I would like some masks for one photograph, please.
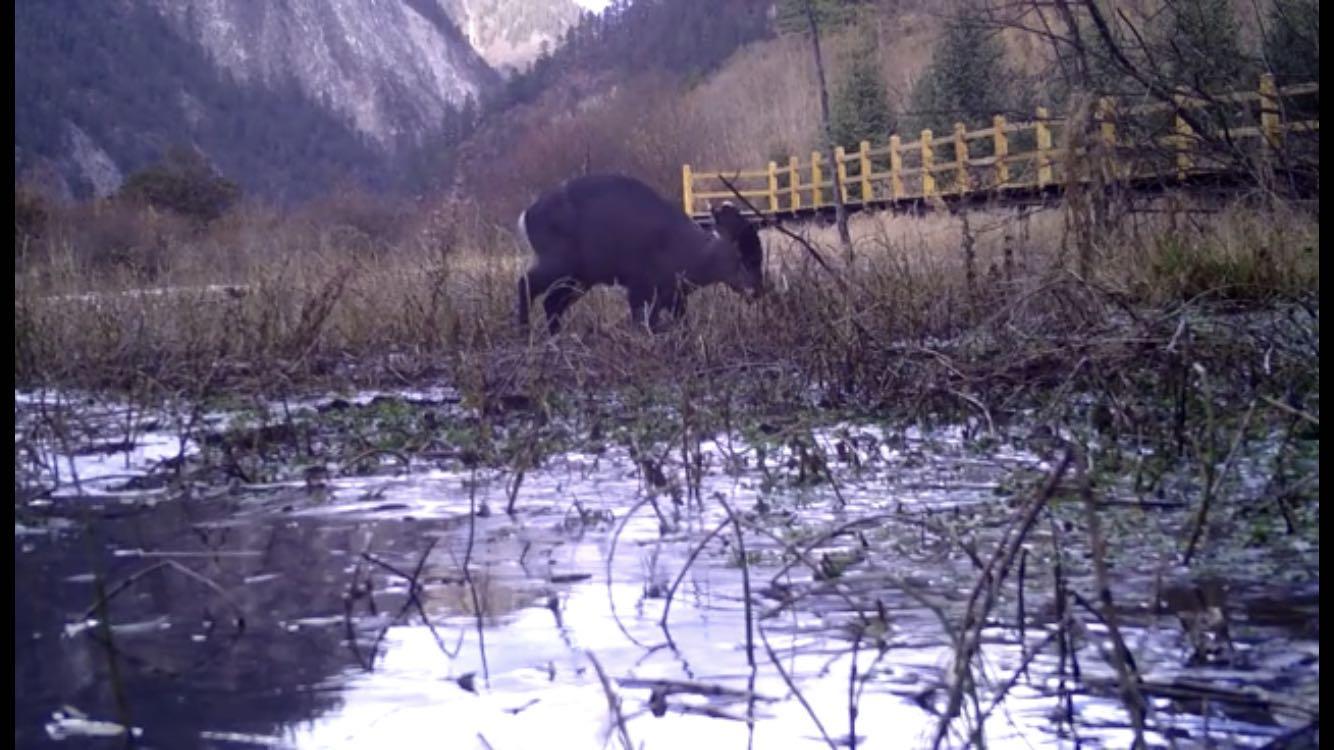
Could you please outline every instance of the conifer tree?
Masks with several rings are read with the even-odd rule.
[[[894,129],[895,123],[887,98],[886,89],[873,55],[865,54],[857,57],[853,62],[846,79],[835,96],[831,112],[831,129],[835,144],[854,149],[863,140],[876,142],[886,140]]]
[[[823,30],[827,30],[844,25],[854,20],[857,7],[864,4],[864,0],[780,0],[775,10],[775,26],[781,33],[806,33],[809,29],[809,21],[807,15],[808,4],[818,26]]]
[[[1274,0],[1267,18],[1264,49],[1267,65],[1281,84],[1302,83],[1319,80],[1319,0]]]
[[[1216,93],[1230,90],[1243,80],[1244,60],[1239,39],[1239,25],[1230,0],[1179,0],[1170,5],[1170,20],[1165,29],[1161,45],[1166,50],[1170,50],[1165,72],[1173,83],[1199,91]]]
[[[1006,63],[1004,45],[994,29],[988,28],[962,13],[956,13],[947,22],[934,48],[931,62],[913,89],[911,129],[929,128],[944,133],[955,122],[978,123],[989,120],[993,115],[1016,108],[1015,76]]]

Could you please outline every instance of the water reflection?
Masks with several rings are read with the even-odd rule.
[[[858,748],[929,747],[938,722],[960,609],[977,577],[976,561],[960,549],[991,545],[1006,513],[995,489],[1017,470],[1044,471],[1040,458],[1002,446],[983,456],[941,436],[905,435],[845,440],[859,456],[838,487],[785,485],[754,465],[733,472],[713,445],[700,491],[706,510],[691,513],[663,493],[657,513],[642,503],[647,491],[624,453],[561,456],[527,477],[515,519],[498,512],[508,502],[505,477],[443,467],[400,477],[332,478],[315,493],[298,483],[189,499],[68,498],[25,506],[29,519],[16,538],[16,742],[21,747],[118,745],[124,740],[78,737],[60,744],[46,728],[54,712],[71,705],[95,721],[124,721],[142,730],[142,747],[451,748],[603,747],[628,736],[636,747],[818,747],[847,742],[851,694],[856,695]],[[1259,592],[1166,589],[1161,612],[1153,607],[1146,548],[1114,583],[1159,730],[1172,730],[1186,747],[1205,731],[1254,747],[1285,730],[1262,716],[1183,704],[1163,687],[1246,666],[1234,682],[1307,690],[1318,678],[1318,603],[1288,591],[1258,608]],[[1106,631],[1093,619],[1076,636],[1079,676],[1052,646],[1056,610],[1049,595],[1032,594],[1021,635],[1009,600],[984,631],[980,697],[989,747],[1072,747],[1076,740],[1052,721],[1058,710],[1075,715],[1080,746],[1125,747],[1125,717],[1105,655]],[[754,611],[748,621],[737,545],[719,500],[764,523],[773,535],[746,539]],[[821,587],[774,539],[848,527],[806,551],[829,578]],[[1227,644],[1250,661],[1211,662],[1219,638],[1205,617],[1215,609],[1234,613]],[[970,539],[938,537],[926,507],[943,511]],[[616,720],[596,666],[613,681],[625,727]],[[667,593],[692,559],[671,604],[669,631],[661,626]],[[792,458],[792,447],[778,447],[766,457],[772,467]],[[98,581],[104,589],[126,584],[98,611]],[[1035,552],[1054,546],[1044,530],[1030,541]],[[1067,563],[1073,577],[1086,565],[1076,549]],[[469,519],[471,505],[491,508],[489,517]],[[953,734],[946,744],[964,746],[973,739]]]

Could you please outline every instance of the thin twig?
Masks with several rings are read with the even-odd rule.
[[[709,542],[723,530],[731,522],[730,519],[723,521],[696,544],[688,555],[680,571],[666,593],[663,611],[659,621],[660,626],[666,631],[668,627],[668,619],[675,592],[698,556]],[[668,635],[669,642],[671,639],[669,633]]]
[[[593,665],[603,689],[609,708],[617,726],[623,750],[634,750],[634,746],[630,738],[623,713],[620,698],[615,692],[604,670],[594,654],[591,650],[586,650],[585,654]]]
[[[717,498],[726,512],[734,528],[738,546],[739,561],[742,573],[743,597],[746,637],[747,661],[749,666],[755,667],[753,634],[754,630],[754,622],[752,606],[749,567],[743,532],[737,516],[726,501],[721,496]]]
[[[830,267],[821,254],[805,239],[787,229],[780,224],[776,223],[772,226],[781,233],[802,245],[825,271],[835,278],[841,281],[846,281]],[[755,216],[763,219],[763,214],[734,186],[732,182],[721,174],[716,175],[733,194],[749,208]]]
[[[757,627],[760,638],[772,663],[791,692],[803,707],[817,728],[825,742],[833,750],[838,750],[838,746],[828,733],[812,707],[795,684],[792,678],[782,666],[778,657],[768,640],[763,627]]]
[[[1202,536],[1212,501],[1228,472],[1241,442],[1244,437],[1255,410],[1255,402],[1251,401],[1233,440],[1232,444],[1220,470],[1211,476],[1208,483],[1204,489],[1198,514],[1195,519],[1183,560],[1185,565],[1189,565],[1194,556],[1198,542]],[[1205,461],[1211,461],[1213,456],[1206,456]]]
[[[1086,458],[1081,455],[1076,468],[1077,478],[1084,507],[1095,579],[1101,606],[1101,615],[1113,644],[1111,662],[1118,675],[1122,700],[1127,711],[1134,734],[1133,748],[1139,749],[1147,746],[1144,734],[1147,715],[1151,707],[1144,699],[1139,689],[1140,678],[1119,627],[1112,598],[1110,578],[1106,562],[1106,540],[1101,530],[1101,524],[1086,467]]]
[[[950,690],[947,706],[941,714],[932,747],[938,748],[948,732],[951,722],[960,714],[965,690],[969,680],[969,666],[981,643],[981,632],[986,623],[987,614],[993,606],[1004,578],[1037,516],[1046,506],[1074,459],[1073,450],[1067,449],[1058,465],[1049,476],[1041,490],[1029,503],[1022,514],[1011,523],[983,573],[979,576],[970,595],[964,620],[965,626],[959,637],[949,682]]]

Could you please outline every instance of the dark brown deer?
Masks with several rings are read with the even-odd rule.
[[[619,175],[594,175],[571,179],[545,193],[519,216],[519,232],[536,255],[536,262],[518,284],[518,317],[521,328],[527,330],[531,300],[545,293],[544,306],[550,332],[557,333],[564,311],[592,287],[603,284],[627,288],[632,320],[659,331],[659,315],[667,309],[678,321],[684,313],[686,295],[694,289],[722,282],[739,293],[757,297],[763,293],[763,252],[757,229],[730,204],[712,211],[716,233],[709,233],[639,180]]]

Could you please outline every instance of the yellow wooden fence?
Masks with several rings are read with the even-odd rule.
[[[771,160],[763,169],[701,169],[682,166],[682,201],[687,214],[706,218],[708,203],[735,198],[720,177],[729,180],[756,208],[769,215],[796,215],[830,208],[836,169],[847,206],[880,206],[926,199],[1040,190],[1067,182],[1067,170],[1084,156],[1082,148],[1071,154],[1057,145],[1068,121],[1052,116],[1046,107],[1038,107],[1031,121],[1012,123],[997,114],[986,127],[971,130],[956,122],[951,133],[942,136],[923,129],[917,141],[905,143],[897,133],[877,147],[864,140],[854,152],[836,147],[832,169],[826,156],[814,150],[806,163],[792,155],[784,165]],[[1181,113],[1211,108],[1210,124],[1217,122],[1217,107],[1231,105],[1254,124],[1225,124],[1229,141],[1248,145],[1259,158],[1269,158],[1283,145],[1285,134],[1295,132],[1318,135],[1319,121],[1284,119],[1284,99],[1318,96],[1318,82],[1277,87],[1272,76],[1265,74],[1256,91],[1235,92],[1207,98],[1178,97],[1174,104],[1159,102],[1137,104],[1105,98],[1098,101],[1094,115],[1113,175],[1119,179],[1185,178],[1225,170],[1225,161],[1206,154]],[[1146,138],[1117,132],[1145,124],[1154,117],[1172,120]]]

